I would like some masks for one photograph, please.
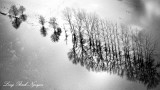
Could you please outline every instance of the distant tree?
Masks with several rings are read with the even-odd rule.
[[[51,36],[51,40],[54,42],[58,42],[60,36],[62,31],[61,32],[61,28],[58,27],[56,31],[55,29],[54,32]]]
[[[47,35],[47,31],[45,27],[43,25],[40,31],[41,33],[44,37]]]
[[[39,22],[43,27],[45,23],[46,22],[44,17],[42,16],[40,16],[39,18]]]
[[[56,30],[58,23],[57,25],[56,18],[52,17],[54,18],[50,18],[49,24],[51,25],[54,30]]]
[[[21,5],[19,9],[14,5],[13,4],[10,8],[9,13],[8,11],[9,15],[8,15],[12,21],[12,24],[14,28],[18,29],[20,25],[22,22],[22,21],[26,21],[27,20],[27,16],[28,15],[24,14],[25,8],[22,6]]]
[[[22,6],[20,6],[19,11],[21,13],[20,18],[23,20],[21,21],[26,21],[27,19],[27,15],[23,13],[25,12],[23,11],[27,10]]]
[[[47,34],[47,33],[46,29],[44,25],[46,22],[44,17],[42,16],[39,17],[39,22],[42,26],[40,30],[41,34],[45,37]]]
[[[11,17],[18,17],[19,13],[18,8],[14,5],[13,4],[10,8],[9,13],[10,16],[11,14]]]

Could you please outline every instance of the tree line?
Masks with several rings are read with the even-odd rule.
[[[63,12],[64,19],[67,24],[64,27],[66,42],[68,36],[67,29],[71,30],[70,31],[71,36],[72,40],[72,49],[68,52],[68,56],[70,60],[71,61],[75,64],[79,64],[84,67],[90,71],[94,71],[98,72],[103,71],[108,72],[112,74],[116,74],[122,77],[126,76],[128,80],[135,81],[139,81],[145,85],[146,85],[148,89],[156,87],[159,84],[160,80],[160,73],[158,70],[159,66],[160,68],[160,63],[155,61],[157,57],[158,53],[157,54],[156,49],[158,44],[156,40],[152,38],[152,35],[147,32],[144,31],[142,32],[137,29],[134,29],[125,25],[110,22],[110,21],[103,19],[100,18],[97,14],[93,13],[88,13],[83,10],[79,9],[76,9],[66,8]],[[16,29],[18,29],[21,23],[26,21],[28,16],[24,13],[26,9],[22,6],[19,7],[19,10],[14,4],[10,9],[8,13],[6,13],[0,12],[0,14],[7,16],[11,19],[13,27]],[[58,25],[56,18],[53,17],[47,22],[43,16],[39,16],[39,23],[41,24],[41,28],[40,30],[41,34],[45,37],[47,34],[47,28],[45,27],[45,23],[49,23],[50,25],[53,29],[53,33],[50,37],[53,42],[58,42],[60,36],[62,32],[62,30]]]
[[[1,11],[0,12],[1,15],[8,16],[10,19],[12,23],[12,26],[16,29],[18,29],[20,27],[21,23],[27,21],[27,16],[28,18],[27,14],[24,13],[26,10],[24,6],[20,6],[19,9],[16,5],[12,5],[9,10],[8,13],[5,13]],[[55,17],[51,17],[49,21],[46,21],[44,16],[39,16],[39,23],[41,26],[40,33],[41,31],[42,36],[44,36],[44,38],[47,34],[47,28],[45,26],[46,23],[50,23],[49,24],[53,30],[53,32],[51,36],[50,37],[53,42],[58,42],[60,36],[62,32],[61,28],[59,27]]]
[[[158,68],[160,67],[160,63],[158,62],[155,63],[155,60],[158,54],[156,51],[157,45],[158,45],[157,41],[152,38],[151,34],[147,33],[148,32],[143,31],[143,33],[137,29],[130,28],[124,25],[108,22],[110,21],[99,18],[96,14],[92,13],[88,13],[83,10],[78,10],[74,9],[66,8],[63,13],[68,26],[71,32],[72,38],[73,47],[72,48],[68,54],[69,59],[75,64],[80,64],[80,65],[85,67],[89,70],[98,72],[103,71],[109,72],[113,74],[117,74],[122,77],[125,75],[126,76],[128,80],[135,81],[139,81],[145,85],[146,85],[148,89],[156,87],[159,83],[160,79],[160,72],[158,72]]]

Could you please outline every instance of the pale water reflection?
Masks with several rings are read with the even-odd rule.
[[[77,66],[71,63],[68,59],[67,53],[72,46],[68,45],[64,42],[62,36],[61,39],[58,43],[53,43],[49,38],[45,38],[41,36],[40,32],[37,29],[39,28],[34,29],[28,25],[22,24],[22,25],[16,32],[14,29],[11,25],[8,19],[2,16],[1,15],[1,20],[4,22],[1,22],[1,52],[1,66],[1,78],[2,82],[1,83],[4,81],[31,81],[37,81],[44,84],[44,87],[40,88],[35,88],[13,87],[12,89],[14,90],[45,90],[43,89],[52,90],[118,90],[145,90],[146,88],[143,84],[137,81],[138,82],[132,82],[127,80],[125,76],[122,78],[116,75],[107,73],[108,72],[88,72],[88,70],[78,65]],[[5,87],[1,87],[2,90],[12,90],[9,88]]]
[[[68,44],[66,46],[65,38],[65,34],[64,30],[56,43],[54,40],[57,41],[56,39],[52,40],[50,36],[54,33],[48,29],[47,34],[39,30],[46,31],[40,27],[32,27],[26,23],[21,23],[20,27],[16,30],[8,18],[4,16],[0,16],[0,58],[0,90],[146,90],[148,87],[143,84],[151,81],[149,80],[158,78],[157,83],[159,80],[158,72],[156,78],[152,77],[156,72],[155,68],[157,64],[153,64],[152,59],[149,63],[145,61],[141,60],[135,64],[135,62],[130,60],[127,55],[124,57],[125,61],[123,59],[120,65],[120,62],[108,61],[110,64],[106,64],[107,61],[103,61],[105,56],[100,56],[99,52],[101,52],[100,47],[96,47],[95,50],[100,50],[93,53],[95,56],[98,52],[97,58],[101,58],[94,61],[92,54],[90,57],[90,51],[95,48],[92,45],[95,43],[100,46],[100,42],[95,40],[90,39],[91,42],[93,40],[91,47],[87,46],[89,39],[88,39],[83,43],[73,43],[71,36],[68,40]],[[36,82],[41,83],[45,86],[36,88],[26,87],[5,87],[1,85],[6,81],[18,82],[17,81],[31,82],[38,81]],[[71,54],[67,54],[76,48],[80,48],[84,45],[85,48],[79,53],[75,52]],[[160,86],[156,84],[156,87],[152,90],[159,90]],[[111,55],[111,58],[120,58],[120,55],[117,56]],[[80,54],[83,50],[85,51],[82,58]],[[116,73],[124,70],[124,75],[119,75],[123,73]],[[82,34],[76,33],[79,37]],[[74,44],[77,44],[77,47],[74,47]],[[153,68],[155,70],[148,71]],[[142,59],[141,55],[138,57]],[[76,40],[82,39],[83,37],[80,38]],[[141,66],[141,69],[138,67]],[[73,56],[69,56],[73,54]],[[85,63],[86,57],[87,59]],[[144,77],[150,78],[148,79]],[[110,56],[107,57],[110,58]],[[141,77],[138,76],[143,76]],[[42,27],[43,28],[43,24]]]

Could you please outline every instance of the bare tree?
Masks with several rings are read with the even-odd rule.
[[[156,42],[151,42],[154,40],[151,40],[149,35],[145,34],[144,35],[140,35],[139,36],[140,32],[136,30],[132,30],[132,29],[124,25],[114,24],[105,20],[100,18],[94,14],[90,14],[84,11],[85,10],[80,10],[70,9],[68,8],[64,10],[64,16],[65,20],[67,23],[71,32],[72,37],[72,41],[73,47],[68,54],[70,60],[75,64],[79,64],[86,67],[88,70],[97,71],[106,71],[112,73],[117,74],[122,77],[126,75],[128,80],[135,81],[139,81],[148,86],[146,87],[149,88],[153,88],[158,85],[160,78],[160,73],[156,70],[160,67],[160,63],[154,64],[155,58]],[[147,80],[144,80],[146,76]]]

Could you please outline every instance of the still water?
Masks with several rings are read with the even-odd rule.
[[[119,75],[118,71],[110,70],[101,70],[101,68],[97,70],[95,68],[89,67],[91,69],[90,71],[86,68],[87,64],[82,65],[79,60],[77,65],[73,64],[71,60],[69,60],[68,52],[72,51],[72,45],[71,36],[68,40],[67,45],[65,41],[65,34],[63,30],[62,34],[58,42],[53,42],[50,37],[52,33],[48,28],[47,31],[48,33],[46,37],[43,37],[40,32],[41,26],[33,26],[23,21],[18,29],[12,26],[12,23],[8,17],[1,15],[0,18],[0,75],[0,90],[147,90],[147,84],[145,87],[144,83],[156,83],[160,80],[149,78],[147,77],[153,77],[150,75],[156,75],[145,72],[139,78],[137,74],[133,74],[135,78],[132,81],[132,75],[130,78],[124,74],[125,75]],[[160,85],[156,85],[152,90],[159,90]],[[33,86],[33,83],[41,86]],[[133,68],[133,70],[137,71],[137,68]],[[127,72],[132,73],[132,70]],[[28,85],[21,85],[26,83]],[[147,70],[151,70],[148,67]],[[151,73],[155,73],[154,71]],[[158,75],[154,77],[158,77]],[[8,86],[4,86],[8,84]],[[147,80],[141,80],[146,79]]]

